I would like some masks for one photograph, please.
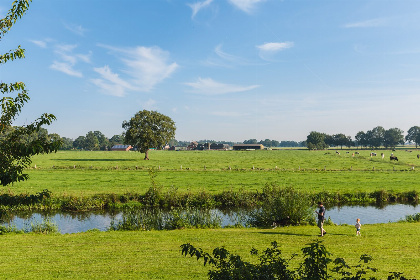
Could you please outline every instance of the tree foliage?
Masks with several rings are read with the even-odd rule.
[[[420,127],[418,126],[412,126],[407,132],[406,138],[405,136],[406,141],[413,142],[416,144],[416,150],[419,144],[420,146]]]
[[[1,99],[0,138],[0,183],[4,186],[11,183],[28,179],[28,175],[23,173],[24,169],[30,165],[31,161],[31,156],[41,153],[49,153],[57,150],[61,144],[61,140],[54,137],[50,139],[47,134],[42,134],[41,126],[51,124],[52,121],[56,119],[54,115],[50,114],[43,114],[33,122],[27,125],[18,127],[12,127],[13,122],[21,112],[24,105],[30,99],[24,82],[6,83],[0,82],[0,91],[3,95]],[[13,2],[12,7],[8,12],[5,18],[0,19],[0,40],[7,33],[16,22],[28,9],[30,0],[18,0]],[[7,53],[0,56],[0,64],[4,64],[10,60],[19,59],[24,57],[24,50],[19,45],[16,50],[12,50]],[[38,137],[31,137],[36,134]]]
[[[169,117],[155,111],[142,110],[137,113],[128,121],[123,122],[122,126],[125,130],[125,143],[137,148],[138,151],[145,154],[145,160],[149,160],[148,153],[149,149],[152,148],[160,149],[170,142],[169,141],[175,137],[175,131],[176,129],[174,121]]]
[[[326,135],[327,134],[314,131],[312,131],[307,137],[306,143],[309,150],[319,150],[326,149],[328,146],[325,142]]]

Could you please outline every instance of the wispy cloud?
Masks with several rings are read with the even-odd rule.
[[[191,92],[207,95],[217,95],[231,93],[242,92],[251,90],[260,86],[258,85],[245,86],[230,84],[226,84],[217,82],[210,78],[203,78],[199,77],[196,82],[184,83],[188,86],[192,88]]]
[[[157,47],[145,47],[141,46],[134,48],[117,48],[105,45],[99,45],[113,52],[123,62],[125,69],[121,72],[126,75],[124,79],[115,74],[111,75],[112,71],[109,67],[104,71],[95,71],[102,76],[100,77],[102,78],[93,80],[94,84],[100,87],[103,92],[105,91],[119,89],[115,92],[108,92],[108,94],[119,96],[124,96],[127,90],[134,90],[146,92],[151,90],[159,83],[170,76],[179,66],[175,63],[168,62],[169,58],[169,53]]]
[[[103,93],[110,95],[121,97],[125,95],[125,91],[135,89],[131,84],[127,82],[120,78],[118,74],[113,73],[107,64],[106,66],[99,68],[94,68],[94,71],[98,73],[101,77],[101,79],[91,79],[92,83],[99,87]]]
[[[45,48],[47,47],[47,43],[46,41],[38,40],[29,40],[34,44],[38,46],[38,47]]]
[[[90,59],[91,53],[86,54],[82,54],[74,53],[74,51],[77,47],[77,45],[62,44],[54,46],[54,52],[59,59],[54,61],[50,68],[64,73],[71,76],[79,77],[83,77],[82,73],[74,68],[76,64],[80,61],[87,63],[90,63]]]
[[[266,0],[228,0],[231,4],[235,6],[241,10],[247,13],[252,13],[253,9],[254,10],[256,5],[261,2],[263,2]]]
[[[220,66],[229,68],[238,65],[245,65],[256,64],[251,62],[246,59],[236,55],[230,54],[224,51],[223,51],[221,43],[214,48],[213,55],[214,53],[213,57],[208,58],[205,62],[205,64],[212,66]]]
[[[373,19],[356,22],[350,23],[344,25],[345,28],[361,28],[376,27],[385,26],[387,22],[387,20],[383,18],[375,18],[377,19]]]
[[[83,28],[81,25],[71,24],[64,23],[65,28],[75,34],[80,36],[84,36],[87,30],[88,29]]]
[[[292,48],[295,44],[292,42],[269,42],[271,43],[266,43],[261,45],[255,46],[258,48],[260,52],[259,54],[262,59],[267,60],[271,60],[273,55],[277,53],[286,49]]]
[[[295,43],[291,42],[269,42],[271,43],[266,43],[262,45],[256,47],[262,51],[269,52],[276,52],[293,47]]]
[[[204,8],[208,7],[213,1],[214,0],[204,0],[206,1],[199,2],[188,4],[187,5],[191,7],[192,11],[192,18],[194,18],[199,11]]]
[[[59,71],[71,76],[78,77],[80,78],[84,76],[83,75],[80,71],[75,70],[71,64],[64,62],[53,61],[53,62],[50,66],[51,69]]]

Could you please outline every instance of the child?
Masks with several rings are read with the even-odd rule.
[[[361,236],[361,235],[360,231],[361,227],[360,219],[357,219],[356,222],[355,226],[356,230],[356,236]]]

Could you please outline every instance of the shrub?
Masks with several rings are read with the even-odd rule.
[[[261,208],[254,211],[251,211],[249,223],[254,226],[258,226],[265,227],[272,226],[273,222],[282,225],[286,225],[290,224],[293,225],[311,223],[314,218],[309,195],[295,190],[290,187],[282,189],[274,186],[266,186],[263,191],[265,197]]]
[[[25,230],[27,232],[39,233],[44,234],[58,233],[58,226],[49,219],[51,218],[47,218],[40,222],[41,223],[35,222],[31,223],[30,228]]]
[[[252,247],[251,255],[257,256],[259,260],[257,264],[243,261],[241,256],[232,254],[223,247],[214,249],[212,254],[205,252],[200,248],[196,248],[189,243],[181,245],[181,254],[187,256],[196,257],[199,261],[201,258],[206,266],[208,264],[213,267],[208,272],[209,279],[214,280],[228,279],[235,280],[271,279],[292,280],[319,280],[326,279],[349,280],[361,280],[365,279],[378,280],[375,276],[370,276],[378,270],[367,265],[372,260],[371,256],[364,254],[360,257],[359,264],[353,266],[346,263],[343,258],[329,259],[331,255],[321,241],[315,241],[302,248],[304,258],[298,269],[294,270],[289,267],[289,261],[282,256],[276,242],[272,242],[271,246],[259,254],[257,250]],[[388,280],[396,279],[407,280],[400,272],[390,272]],[[332,269],[327,269],[332,264],[334,265]],[[295,253],[292,258],[297,256]]]

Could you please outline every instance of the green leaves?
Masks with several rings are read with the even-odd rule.
[[[20,127],[12,127],[12,124],[21,111],[24,105],[30,99],[23,82],[19,82],[7,84],[2,82],[0,85],[0,90],[3,96],[0,100],[2,113],[0,119],[0,184],[5,186],[11,183],[28,179],[28,175],[23,174],[23,170],[30,165],[31,161],[30,157],[37,154],[57,151],[61,144],[61,140],[57,139],[51,141],[46,137],[38,137],[31,140],[31,135],[38,133],[43,125],[50,125],[56,118],[54,115],[46,113],[28,125]],[[0,37],[9,31],[12,26],[28,9],[30,0],[16,0],[13,4],[6,17],[0,20]],[[8,61],[24,57],[24,50],[19,45],[17,50],[11,51],[0,56],[0,64],[4,64]]]
[[[175,131],[176,129],[174,121],[169,117],[155,111],[142,110],[135,114],[135,116],[128,121],[123,121],[122,127],[126,130],[125,135],[125,143],[137,148],[141,153],[145,153],[145,159],[148,159],[148,150],[151,148],[161,149],[175,137]]]

